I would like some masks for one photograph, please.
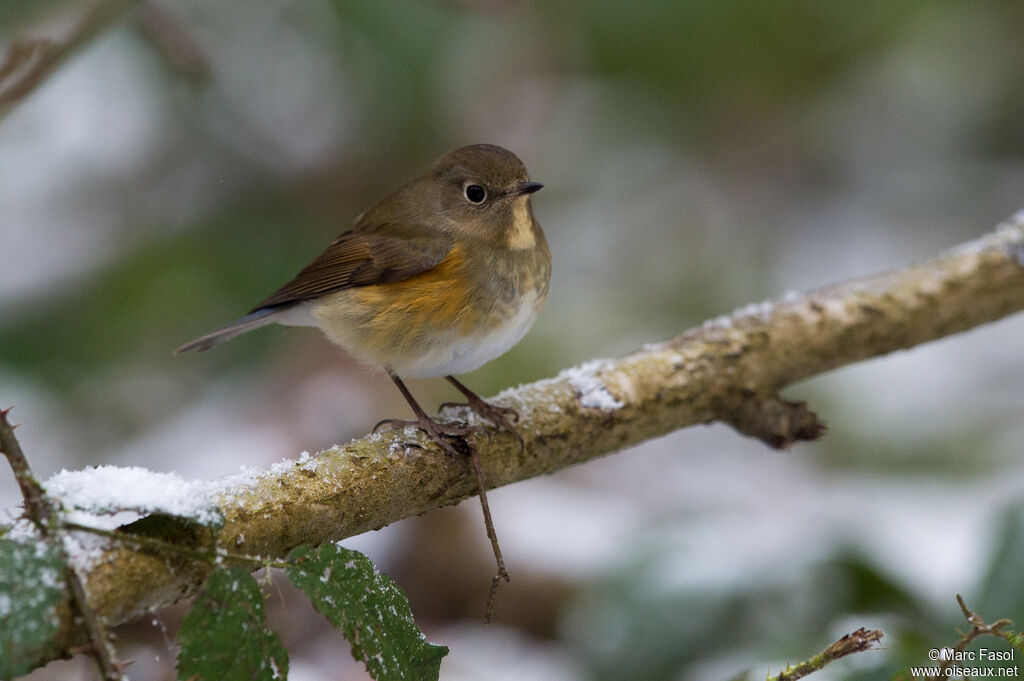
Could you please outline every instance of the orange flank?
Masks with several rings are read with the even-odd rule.
[[[356,288],[352,290],[353,299],[368,309],[375,309],[375,323],[387,326],[394,324],[407,325],[412,328],[440,326],[470,332],[478,320],[472,317],[470,287],[459,284],[467,279],[464,249],[457,244],[439,264],[429,270],[398,282]]]

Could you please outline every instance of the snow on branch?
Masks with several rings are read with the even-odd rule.
[[[504,391],[493,401],[518,410],[525,449],[507,432],[475,440],[489,488],[554,472],[686,426],[722,421],[777,448],[819,436],[823,429],[815,414],[802,403],[788,403],[777,395],[783,387],[829,370],[960,332],[1024,309],[1024,210],[993,233],[917,265],[755,305],[708,322],[677,337],[648,345],[621,358],[592,361],[541,381]],[[68,508],[174,512],[175,517],[194,516],[199,523],[176,522],[189,530],[170,533],[150,516],[121,530],[143,534],[149,543],[92,537],[76,560],[92,604],[109,624],[117,624],[190,595],[210,571],[210,562],[196,557],[218,550],[251,556],[280,557],[295,547],[337,540],[460,501],[475,494],[475,480],[468,461],[451,458],[414,428],[370,436],[319,453],[208,483],[188,483],[189,502],[170,478],[153,481],[152,490],[169,488],[168,500],[103,499],[96,490],[124,489],[109,482],[109,468],[63,474],[49,486]],[[178,544],[189,552],[171,552],[150,541],[153,537]],[[138,469],[126,472],[136,489],[148,483]],[[453,409],[445,415],[470,420],[469,412]],[[218,518],[208,530],[200,521]]]

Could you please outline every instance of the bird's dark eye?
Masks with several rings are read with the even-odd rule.
[[[468,201],[474,204],[481,204],[486,198],[486,190],[478,184],[470,184],[465,187],[464,192]]]

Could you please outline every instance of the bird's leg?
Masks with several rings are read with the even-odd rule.
[[[415,414],[416,420],[386,419],[379,422],[373,428],[374,433],[382,426],[387,425],[393,427],[416,426],[428,434],[432,440],[449,453],[457,456],[461,454],[448,438],[464,438],[471,433],[476,432],[490,436],[485,429],[479,426],[461,425],[457,423],[441,423],[429,417],[415,400],[401,379],[396,374],[388,373]]]
[[[416,420],[385,419],[374,426],[374,432],[383,425],[398,426],[414,425],[425,431],[442,449],[456,456],[463,455],[468,456],[477,482],[477,494],[481,503],[487,535],[491,543],[498,570],[492,581],[485,609],[485,623],[490,623],[498,585],[501,580],[509,581],[510,577],[506,569],[494,528],[486,493],[486,485],[477,448],[464,437],[471,432],[482,432],[490,436],[481,426],[463,426],[453,423],[439,423],[428,416],[414,399],[402,380],[395,373],[388,373],[416,415]],[[470,406],[480,413],[500,424],[507,424],[502,411],[489,405],[449,375],[449,380],[470,399]],[[484,412],[473,404],[483,405]],[[511,426],[507,426],[514,434],[519,435]]]
[[[442,408],[449,406],[467,406],[480,416],[490,421],[514,435],[519,442],[520,450],[524,449],[524,440],[518,430],[512,423],[519,420],[519,414],[512,408],[496,406],[487,402],[452,376],[448,375],[444,377],[468,399],[466,404],[447,402],[441,405]]]

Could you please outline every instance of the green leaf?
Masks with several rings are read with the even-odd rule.
[[[209,578],[205,587],[182,622],[179,638],[181,649],[178,659],[178,675],[181,680],[212,681],[256,681],[286,679],[288,669],[288,656],[277,635],[265,626],[262,591],[250,574],[240,567],[216,570]]]
[[[986,577],[982,583],[979,596],[973,596],[968,591],[964,593],[967,604],[976,612],[988,621],[993,621],[1002,617],[1011,617],[1016,621],[1024,606],[1024,581],[1021,576],[1024,565],[1024,507],[1016,505],[1007,510],[996,530],[996,548],[991,558]]]
[[[50,647],[60,624],[60,608],[68,596],[65,575],[65,566],[58,551],[42,541],[36,544],[24,544],[8,539],[0,539],[0,678],[11,678],[28,672]]]
[[[377,572],[368,558],[361,553],[332,544],[326,544],[316,549],[301,546],[291,553],[288,560],[294,566],[287,569],[289,580],[310,598],[315,608],[336,627],[340,628],[352,646],[352,656],[364,663],[372,677],[378,681],[419,680],[438,679],[441,659],[448,653],[448,648],[429,643],[415,623],[405,594],[390,578]]]

